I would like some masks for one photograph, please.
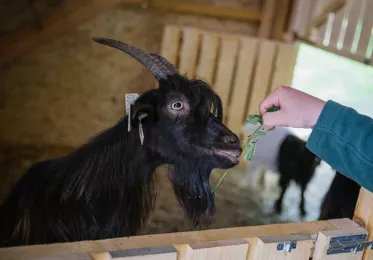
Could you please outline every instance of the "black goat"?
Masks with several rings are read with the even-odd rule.
[[[287,188],[291,180],[293,180],[300,186],[301,190],[300,212],[303,217],[306,213],[304,206],[305,200],[304,194],[308,184],[314,175],[315,170],[322,160],[306,148],[306,142],[292,134],[289,134],[281,144],[277,158],[278,168],[280,175],[279,184],[281,188],[280,196],[275,204],[275,208],[278,213],[281,213],[282,209],[282,201]]]
[[[222,123],[223,114],[221,100],[206,83],[200,80],[190,80],[179,74],[174,66],[164,58],[158,55],[146,53],[131,45],[110,39],[94,38],[96,42],[116,48],[130,55],[144,65],[159,82],[159,88],[148,91],[138,98],[131,109],[130,116],[125,116],[114,126],[104,131],[84,145],[66,156],[37,163],[19,180],[0,209],[0,243],[2,247],[9,246],[102,239],[135,235],[143,228],[153,208],[156,194],[153,179],[153,172],[159,165],[169,165],[169,176],[178,200],[195,227],[208,224],[214,221],[215,213],[215,206],[209,183],[209,176],[213,168],[227,169],[235,166],[242,151],[238,137]],[[128,121],[131,120],[132,130],[127,131]],[[145,139],[141,138],[141,128]]]
[[[347,177],[337,171],[332,182],[328,191],[325,195],[322,203],[320,211],[319,220],[323,220],[343,218],[348,218],[352,219],[354,214],[355,209],[361,186],[354,181]]]

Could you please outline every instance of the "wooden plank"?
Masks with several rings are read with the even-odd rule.
[[[273,30],[273,34],[272,38],[278,40],[282,41],[284,38],[285,29],[285,25],[290,7],[290,0],[279,0],[281,1],[277,1],[277,7],[278,12],[276,12],[276,16]]]
[[[331,0],[333,1],[328,1],[328,3],[321,8],[318,12],[316,16],[312,21],[310,25],[313,28],[317,28],[325,24],[327,21],[330,13],[334,13],[339,11],[340,10],[346,5],[347,1],[348,0]]]
[[[202,44],[200,57],[199,62],[197,69],[196,77],[204,80],[211,85],[213,82],[214,71],[215,71],[217,59],[219,43],[219,38],[218,34],[206,32],[204,32],[201,37],[202,37]]]
[[[195,77],[195,71],[197,59],[199,43],[200,43],[200,31],[197,29],[187,27],[183,29],[183,41],[181,45],[180,54],[179,71],[183,74],[187,74],[188,77],[193,78]]]
[[[363,227],[366,228],[369,233],[368,238],[370,242],[373,238],[373,193],[362,187],[360,190],[359,196],[356,205],[353,219],[359,224]],[[371,259],[373,259],[373,254],[367,250],[366,250],[363,257],[364,260]]]
[[[241,239],[234,239],[236,240],[217,241],[211,242],[199,243],[188,245],[186,254],[180,258],[187,260],[222,260],[229,259],[242,260],[246,260],[249,244],[247,240]]]
[[[331,46],[337,49],[339,39],[341,35],[341,32],[343,28],[342,26],[343,20],[346,10],[346,6],[344,7],[336,13],[335,14],[332,30],[330,38],[329,46]]]
[[[314,0],[316,1],[311,1],[312,3],[310,11],[310,21],[312,21],[321,11],[325,3],[323,0]],[[318,28],[314,28],[310,23],[307,26],[307,32],[306,34],[309,39],[314,42],[316,42],[317,39],[319,34],[319,30]]]
[[[326,32],[327,27],[326,25],[322,25],[318,30],[318,32],[316,40],[315,39],[316,44],[320,45],[324,45],[325,34]]]
[[[309,45],[335,54],[361,63],[363,64],[367,64],[365,62],[365,58],[355,54],[350,53],[352,52],[347,52],[342,49],[343,50],[339,50],[331,46],[318,45],[314,43],[307,39],[297,36],[297,38],[296,39],[301,41],[301,42]],[[373,64],[373,59],[372,62],[371,64]]]
[[[369,233],[365,229],[361,227],[356,228],[347,228],[338,230],[328,231],[320,231],[318,235],[313,256],[313,260],[361,260],[363,253],[363,251],[357,252],[356,253],[352,252],[348,253],[338,254],[327,255],[327,251],[329,247],[330,238],[334,237],[365,234]]]
[[[106,260],[106,258],[101,258],[103,259],[97,258],[92,258],[92,255],[86,254],[69,254],[67,258],[67,256],[53,256],[38,258],[34,258],[31,260],[67,260],[65,259],[72,260]]]
[[[178,58],[178,54],[180,46],[180,41],[181,31],[179,27],[167,25],[163,30],[163,34],[161,46],[160,55],[164,57],[177,67]]]
[[[232,37],[224,34],[221,38],[221,42],[220,53],[217,71],[216,77],[216,81],[214,82],[213,87],[222,100],[223,107],[223,111],[228,111],[228,103],[232,85],[232,81],[234,74],[234,70],[237,56],[238,48],[238,37]],[[226,122],[228,116],[224,115],[224,122]]]
[[[285,43],[280,43],[282,44],[278,44],[277,57],[274,70],[273,79],[271,85],[270,91],[272,91],[280,85],[291,86],[292,81],[296,63],[298,53],[299,45],[298,43],[289,44]],[[286,64],[286,66],[283,65]]]
[[[231,104],[229,108],[227,125],[231,130],[238,135],[240,135],[244,120],[245,120],[247,115],[245,112],[245,108],[241,108],[247,104],[250,87],[251,79],[254,73],[254,66],[257,54],[258,43],[258,39],[254,38],[246,37],[240,39],[240,48],[238,56],[238,60],[235,79],[232,94]]]
[[[260,43],[260,47],[258,56],[258,60],[256,68],[256,73],[254,76],[254,80],[253,85],[251,90],[250,101],[248,106],[247,115],[259,114],[259,105],[261,101],[265,98],[268,92],[271,81],[273,66],[276,50],[276,43],[264,40]]]
[[[189,244],[212,241],[248,238],[254,238],[258,236],[269,236],[299,234],[314,234],[321,230],[336,230],[335,226],[327,221],[315,221],[317,222],[299,223],[292,223],[254,226],[197,231],[193,232],[181,232],[166,234],[162,234],[138,236],[109,239],[92,241],[83,241],[72,243],[61,243],[19,247],[15,248],[0,248],[0,254],[4,259],[11,260],[19,260],[49,256],[59,256],[69,254],[91,253],[93,252],[97,253],[118,250],[132,249],[139,248]]]
[[[188,1],[156,0],[150,2],[152,7],[158,8],[164,10],[175,12],[185,13],[197,15],[208,16],[220,18],[233,19],[248,22],[256,22],[260,21],[261,17],[261,13],[257,11],[241,8],[243,9],[226,7],[209,4],[199,3]]]
[[[263,15],[259,29],[258,37],[263,38],[269,38],[271,33],[275,12],[276,0],[265,0],[264,6]]]
[[[297,260],[310,259],[311,255],[311,250],[313,246],[313,240],[311,236],[307,234],[308,235],[302,235],[280,236],[276,237],[272,236],[263,237],[259,237],[257,244],[255,255],[254,259],[259,260],[268,260],[272,259],[281,260]],[[291,250],[291,252],[287,252],[284,250],[278,250],[277,248],[280,243],[290,242],[292,241],[296,241],[296,248]]]
[[[155,247],[135,249],[121,250],[114,251],[110,252],[111,258],[111,259],[116,260],[176,260],[177,258],[177,252],[175,248],[171,246],[165,246],[161,247]]]
[[[372,16],[373,10],[373,1],[369,0],[365,0],[364,16],[363,21],[361,33],[357,49],[357,54],[361,56],[365,56],[367,51],[368,45],[371,38],[371,34],[373,25],[373,14]]]
[[[357,25],[359,20],[361,9],[361,5],[362,1],[360,0],[351,0],[350,2],[349,0],[350,9],[348,15],[348,26],[347,24],[346,32],[343,44],[343,50],[347,52],[351,52],[351,51],[353,44]]]
[[[124,4],[141,6],[144,0],[81,0],[79,1],[69,1],[63,5],[50,15],[42,20],[43,30],[40,30],[31,24],[27,24],[0,38],[0,66],[7,63],[20,56],[34,49],[39,46],[57,38],[77,27],[78,25],[88,21],[98,14],[114,7],[120,4]]]
[[[91,253],[90,255],[92,260],[111,260],[112,258],[112,257],[109,252],[105,252],[101,253]],[[70,260],[70,255],[69,258]]]
[[[311,10],[313,5],[312,1],[306,0],[298,0],[297,6],[296,9],[296,13],[293,24],[293,31],[297,33],[299,35],[306,38],[307,34],[308,26],[310,22],[311,16]]]

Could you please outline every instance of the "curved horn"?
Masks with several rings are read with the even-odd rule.
[[[164,59],[157,58],[129,44],[116,40],[105,38],[98,38],[96,37],[92,39],[98,43],[112,47],[122,51],[129,55],[144,65],[144,67],[148,69],[157,80],[166,79],[168,75],[172,75],[178,72],[171,68],[162,60]]]
[[[176,67],[169,61],[164,57],[157,54],[151,53],[149,54],[154,57],[155,58],[156,58],[174,74],[179,74],[179,73]]]

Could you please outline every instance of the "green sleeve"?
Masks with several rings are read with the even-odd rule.
[[[367,116],[360,114],[353,109],[341,105],[333,101],[329,100],[324,107],[307,143],[307,148],[339,172],[358,183],[360,185],[373,192],[373,119]]]

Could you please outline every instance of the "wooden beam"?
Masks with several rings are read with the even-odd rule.
[[[273,25],[274,16],[275,12],[276,0],[265,0],[263,11],[262,10],[263,15],[259,29],[258,37],[263,38],[270,38]]]
[[[203,242],[210,242],[215,241],[247,238],[251,241],[259,236],[271,236],[301,234],[316,234],[322,230],[334,230],[339,228],[329,221],[315,221],[317,222],[299,223],[290,223],[254,226],[231,228],[208,230],[189,232],[180,232],[168,234],[162,234],[137,236],[91,241],[82,241],[78,242],[49,244],[30,246],[4,248],[0,248],[0,255],[2,259],[13,260],[18,260],[38,258],[52,256],[56,257],[68,254],[101,253],[110,251],[150,247],[171,246],[179,247],[176,245],[193,244]]]
[[[340,50],[332,46],[326,46],[317,44],[304,37],[299,36],[298,34],[294,33],[294,39],[299,41],[303,43],[332,53],[342,57],[347,58],[365,65],[373,65],[372,61],[367,59],[363,56],[349,52],[343,51],[345,50]]]
[[[214,17],[239,20],[249,22],[259,22],[261,19],[261,13],[253,10],[222,7],[204,4],[182,1],[156,0],[86,0],[70,1],[62,6],[42,21],[43,29],[41,30],[37,28],[32,24],[28,24],[0,38],[0,66],[7,63],[39,46],[65,34],[79,25],[90,20],[96,15],[121,4],[125,4],[131,6],[140,7],[145,4],[162,10]]]
[[[309,26],[309,28],[318,28],[327,22],[329,14],[331,13],[335,13],[337,12],[346,5],[348,0],[335,0],[324,7],[321,9],[323,9],[320,14],[316,14],[318,15],[314,18]]]
[[[198,15],[230,19],[239,20],[247,22],[259,22],[261,19],[261,12],[247,9],[232,8],[207,4],[185,1],[163,0],[152,0],[150,6],[164,10],[168,11],[184,13]]]
[[[70,1],[62,6],[42,21],[43,27],[41,31],[33,25],[28,24],[0,38],[0,66],[7,63],[40,45],[50,41],[59,37],[83,23],[88,21],[98,14],[124,3],[131,5],[140,5],[145,1],[141,0],[77,0],[73,1]]]
[[[289,10],[291,6],[290,0],[279,0],[277,3],[277,11],[273,28],[272,37],[274,39],[282,41],[284,38],[284,34],[286,30],[285,26],[288,19],[289,11]]]

